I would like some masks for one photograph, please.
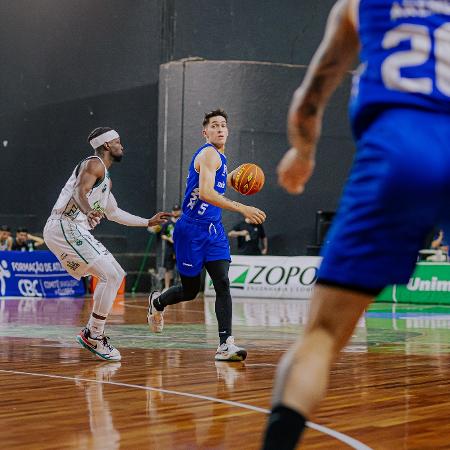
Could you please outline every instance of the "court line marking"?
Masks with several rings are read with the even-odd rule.
[[[19,371],[0,369],[0,372],[21,375],[25,375],[75,381],[83,381],[129,388],[145,390],[181,396],[225,404],[231,406],[249,410],[266,414],[270,413],[270,410],[243,403],[203,395],[152,387],[132,384],[109,381],[97,380],[86,378],[73,377],[57,375]],[[361,442],[349,436],[324,426],[309,421],[305,424],[310,428],[328,435],[346,444],[356,450],[374,450]]]
[[[119,302],[119,305],[126,307],[131,308],[143,309],[148,310],[148,306],[141,305],[137,305],[127,304],[124,300],[123,302]],[[202,310],[192,310],[184,309],[181,311],[191,313],[200,313],[204,314],[204,311]]]
[[[245,367],[259,367],[264,366],[264,367],[268,366],[273,367],[277,367],[277,364],[267,363],[252,363],[250,364],[245,364]]]

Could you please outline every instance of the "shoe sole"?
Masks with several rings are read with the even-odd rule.
[[[247,351],[245,350],[240,350],[234,354],[230,357],[226,358],[218,358],[216,354],[215,360],[218,361],[230,362],[243,361],[246,359],[247,355]]]
[[[152,314],[150,314],[150,310],[154,307],[152,303],[153,300],[152,297],[155,292],[160,292],[158,291],[152,291],[149,297],[149,305],[147,313],[147,321],[151,332],[156,333],[162,333],[164,325],[163,325],[161,329],[154,329],[152,324],[150,322],[150,317],[152,317]]]
[[[84,348],[88,350],[98,357],[99,358],[103,360],[110,361],[115,361],[113,362],[121,361],[121,356],[117,357],[109,357],[98,352],[87,344],[84,341],[80,336],[77,336],[76,339],[79,344]]]
[[[153,328],[153,325],[150,323],[149,316],[147,316],[147,319],[149,327],[151,332],[156,333],[162,333],[163,329],[164,328],[158,329]]]

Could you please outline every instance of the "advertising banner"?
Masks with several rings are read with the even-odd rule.
[[[415,271],[407,285],[397,285],[389,286],[381,292],[376,301],[406,303],[431,304],[450,304],[450,263],[442,263],[418,262]]]
[[[280,256],[250,256],[238,255],[232,257],[229,275],[232,297],[278,298],[306,299],[310,297],[317,278],[317,272],[322,257],[300,256],[296,257]],[[215,290],[208,275],[205,284],[205,296],[215,296]]]
[[[10,251],[0,251],[0,296],[29,297],[71,297],[84,295],[85,289],[82,281],[79,281],[70,276],[61,265],[55,256],[50,251],[36,251],[32,252]]]
[[[317,277],[317,273],[322,257],[299,256],[295,257],[273,256],[248,256],[238,255],[232,257],[229,275],[232,297],[300,299],[310,298]],[[415,303],[420,304],[450,304],[450,263],[417,262],[415,271],[407,285],[397,285],[389,286],[380,293],[375,301],[382,302]],[[215,296],[215,291],[210,278],[207,274],[205,286],[205,296]]]

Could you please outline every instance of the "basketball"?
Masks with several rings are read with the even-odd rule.
[[[257,165],[253,163],[245,163],[238,167],[236,171],[232,177],[232,187],[238,192],[244,195],[252,195],[260,191],[264,185],[265,179],[265,175],[261,168]]]

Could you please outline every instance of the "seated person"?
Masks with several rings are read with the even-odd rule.
[[[11,250],[12,244],[13,244],[13,240],[11,236],[11,231],[8,225],[2,225],[0,228],[0,251],[6,251]]]
[[[234,226],[232,230],[228,234],[229,237],[237,237],[238,240],[237,253],[243,255],[266,255],[268,250],[268,240],[266,236],[264,228],[262,224],[255,224],[249,223],[248,219],[245,219]],[[260,246],[260,242],[261,240],[262,248]]]
[[[16,236],[12,244],[12,250],[21,251],[32,251],[36,248],[44,244],[44,239],[33,235],[29,234],[27,228],[18,228],[16,231]]]
[[[436,252],[430,256],[425,259],[428,261],[439,262],[448,260],[448,253],[449,247],[447,242],[446,242],[443,229],[439,229],[438,233],[435,233],[432,241],[430,247],[430,248]]]
[[[448,244],[445,239],[444,232],[441,228],[438,233],[434,237],[432,242],[431,243],[431,248],[434,249],[438,249],[443,251],[443,252],[448,254],[448,250],[449,248]]]

